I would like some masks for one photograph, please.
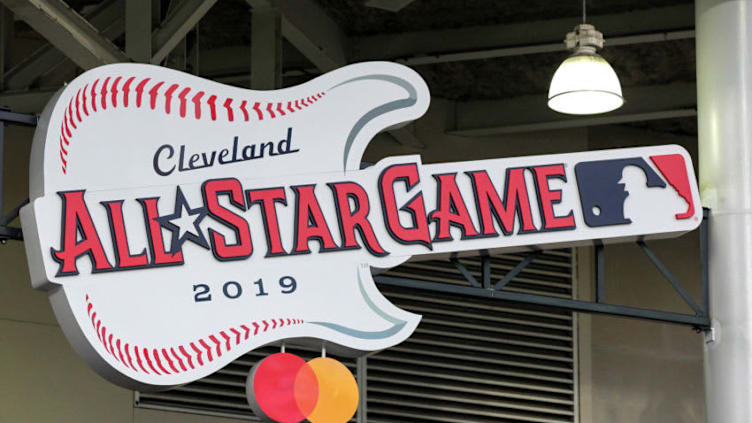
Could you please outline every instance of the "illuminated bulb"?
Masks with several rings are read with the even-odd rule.
[[[557,112],[578,115],[584,115],[604,113],[617,109],[623,105],[624,101],[618,76],[608,62],[595,52],[596,47],[603,44],[602,35],[591,26],[582,24],[575,28],[575,32],[568,34],[566,42],[569,47],[575,49],[575,53],[561,63],[554,75],[551,82],[548,95],[548,106]]]

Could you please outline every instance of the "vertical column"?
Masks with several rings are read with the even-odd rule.
[[[151,36],[152,32],[152,16],[153,6],[151,0],[126,0],[125,5],[125,53],[136,62],[146,63],[150,63],[152,52]]]
[[[183,71],[188,71],[188,44],[187,40],[188,34],[179,40],[175,46],[167,55],[164,61],[163,66],[173,69]],[[170,16],[178,8],[179,2],[177,1],[169,1],[165,15]]]
[[[11,47],[14,32],[13,29],[14,24],[12,11],[4,7],[0,7],[0,89],[5,89],[5,73],[8,67],[8,59],[10,55],[10,45]]]
[[[252,11],[251,34],[251,88],[259,90],[269,90],[281,87],[282,63],[282,53],[281,18],[279,10],[273,7],[254,7]]]
[[[592,313],[572,313],[574,320],[576,347],[574,351],[575,365],[575,379],[577,388],[575,392],[575,415],[579,416],[579,423],[592,423],[599,422],[594,415],[593,360],[593,332]],[[575,291],[575,299],[583,301],[594,301],[595,296],[593,283],[595,266],[595,253],[593,247],[579,247],[572,249],[573,279]]]
[[[3,195],[5,192],[4,188],[4,179],[3,170],[5,169],[4,162],[4,157],[5,143],[4,138],[5,122],[0,120],[0,220],[5,216],[4,205],[4,200]]]
[[[710,307],[715,339],[708,338],[705,353],[706,393],[709,423],[746,423],[752,421],[752,2],[745,0],[696,0],[697,72],[700,185],[703,204],[711,209],[709,262],[711,297]]]
[[[151,0],[151,12],[152,28],[158,27],[164,17],[162,15],[162,9],[161,0]]]
[[[367,356],[358,357],[356,363],[356,375],[359,394],[358,403],[358,407],[356,415],[356,423],[367,423]]]
[[[187,35],[191,36],[191,46],[187,53],[187,68],[195,75],[200,75],[200,23],[197,23],[193,31],[192,31]]]

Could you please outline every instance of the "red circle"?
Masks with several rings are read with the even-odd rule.
[[[300,372],[307,367],[305,360],[293,354],[285,353],[278,353],[265,358],[254,366],[249,378],[252,384],[252,389],[249,389],[251,407],[258,414],[269,419],[282,423],[297,423],[305,419],[310,410],[302,410],[296,398],[296,381]],[[316,403],[318,394],[317,389],[315,393],[308,390],[309,399],[305,403],[309,404]],[[314,376],[313,386],[317,387],[318,383],[313,372],[304,379],[310,380],[310,376]],[[307,385],[311,385],[310,381]]]

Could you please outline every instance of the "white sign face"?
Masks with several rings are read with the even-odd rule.
[[[108,65],[86,72],[66,86],[47,106],[35,135],[32,159],[30,204],[20,211],[32,281],[35,288],[48,290],[55,313],[71,343],[93,368],[111,381],[135,389],[160,389],[203,378],[254,348],[284,339],[322,340],[354,353],[384,349],[405,340],[415,329],[421,317],[396,308],[376,290],[370,269],[393,267],[414,256],[552,247],[680,235],[699,226],[702,211],[690,157],[679,145],[426,165],[416,156],[391,157],[360,171],[361,157],[369,141],[381,130],[419,118],[428,108],[429,92],[423,80],[411,69],[393,63],[376,62],[350,65],[293,88],[262,92],[234,88],[162,67],[136,64]]]

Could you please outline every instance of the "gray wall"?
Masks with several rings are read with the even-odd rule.
[[[702,359],[703,336],[688,327],[604,316],[580,316],[580,342],[583,359],[581,369],[582,422],[644,422],[648,423],[669,422],[705,422],[705,407]],[[687,313],[692,311],[637,246],[624,244],[606,247],[606,301],[613,303]],[[700,295],[699,230],[676,239],[656,241],[648,243],[699,304]],[[695,138],[679,137],[622,127],[596,127],[588,132],[588,143],[591,149],[676,143],[684,146],[691,154],[697,171],[697,142]],[[592,297],[592,273],[587,275],[588,268],[584,268],[579,294]],[[592,249],[580,249],[579,253],[581,268],[592,262]]]
[[[34,423],[38,422],[75,423],[103,422],[112,423],[180,422],[187,423],[231,423],[235,420],[134,409],[134,391],[118,388],[98,376],[75,353],[67,341],[57,323],[45,293],[31,289],[23,244],[12,241],[5,245],[0,245],[0,266],[2,273],[0,280],[0,423]],[[4,195],[6,212],[28,197],[28,160],[31,143],[32,130],[27,128],[9,127],[6,131],[6,152],[4,164]]]
[[[672,422],[705,422],[702,352],[703,337],[687,327],[614,317],[579,315],[581,364],[580,373],[582,422],[643,422],[647,423]],[[690,313],[690,309],[640,250],[634,245],[606,246],[606,302]],[[697,258],[698,236],[690,234],[680,239],[652,242],[651,246],[694,296],[699,299],[699,290]],[[581,287],[580,293],[592,295],[591,284]],[[578,250],[579,257],[592,254],[592,248]]]
[[[133,392],[115,387],[99,377],[76,356],[57,325],[45,294],[31,289],[22,243],[11,242],[0,246],[0,264],[3,270],[0,280],[0,423],[33,422],[233,422],[227,419],[186,415],[133,408]],[[578,319],[580,338],[580,410],[583,423],[622,423],[704,422],[704,409],[701,337],[687,328],[633,320],[581,315]],[[452,107],[445,102],[436,100],[426,117],[415,125],[415,133],[427,146],[421,151],[399,145],[389,135],[380,135],[366,153],[366,160],[375,161],[388,155],[420,153],[425,163],[442,161],[563,152],[624,146],[675,143],[684,144],[694,155],[696,140],[662,135],[632,128],[602,127],[473,139],[445,136],[444,127],[451,123]],[[607,298],[610,302],[685,311],[679,298],[635,246],[607,246]],[[4,173],[6,210],[28,197],[28,159],[32,130],[12,127],[7,130],[7,144]],[[655,250],[696,296],[699,292],[698,246],[696,233],[678,239],[654,242]],[[579,248],[578,280],[581,296],[590,295],[592,250]]]

